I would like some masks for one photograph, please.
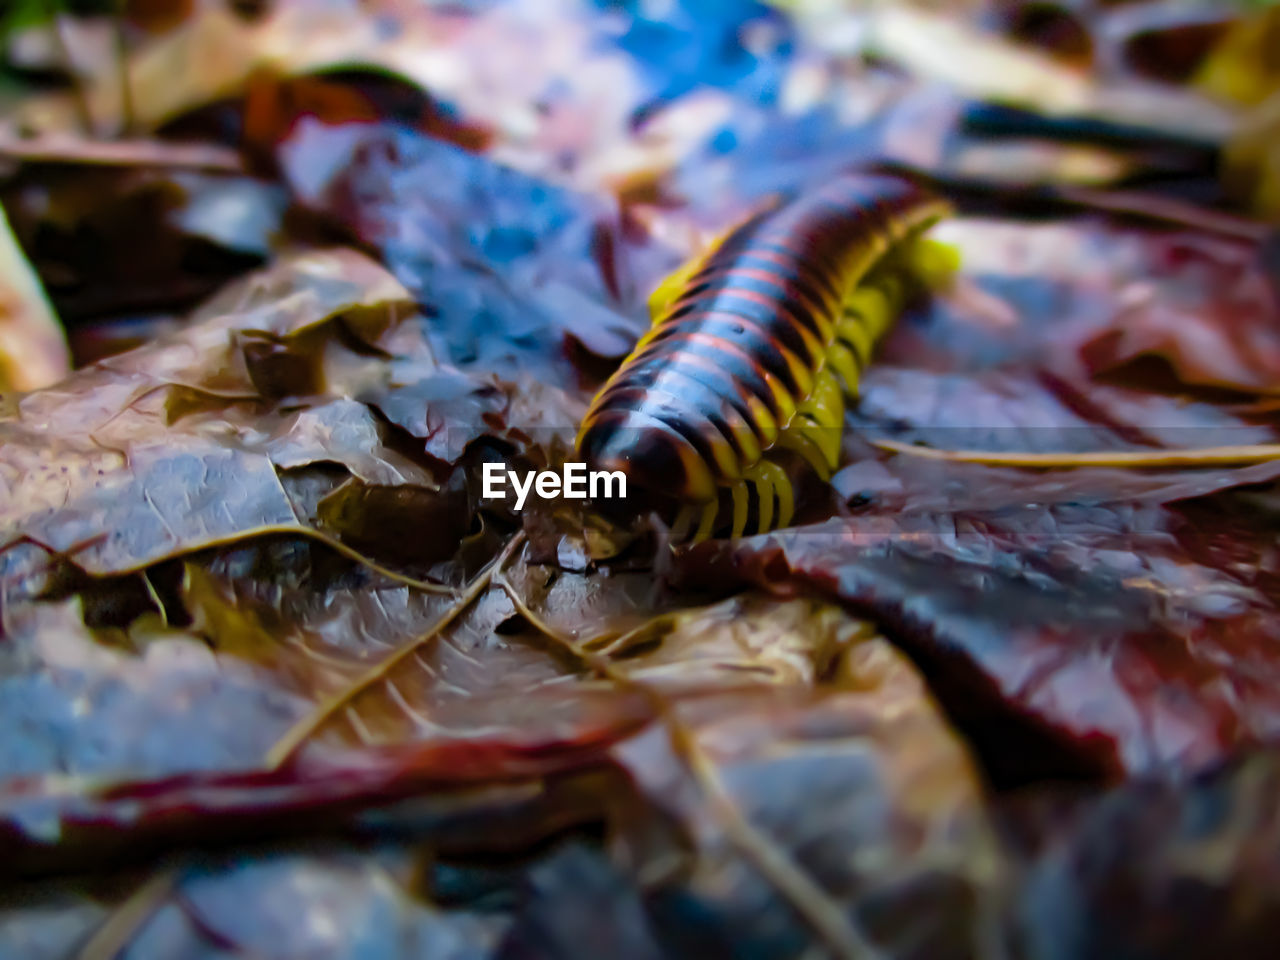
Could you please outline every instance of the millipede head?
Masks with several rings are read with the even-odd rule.
[[[714,499],[717,493],[716,481],[707,463],[691,443],[667,424],[636,411],[604,410],[589,418],[578,437],[577,452],[591,471],[620,471],[627,476],[628,484],[662,497],[691,502],[705,502]]]

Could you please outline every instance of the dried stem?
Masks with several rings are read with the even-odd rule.
[[[893,452],[929,460],[1039,469],[1070,469],[1086,467],[1110,467],[1134,469],[1182,467],[1206,467],[1255,464],[1280,459],[1280,444],[1239,445],[1193,449],[1165,450],[1066,452],[1023,452],[1013,451],[993,452],[974,450],[950,450],[925,447],[884,439],[872,441],[877,447]]]
[[[234,149],[214,144],[174,143],[145,139],[125,139],[99,140],[63,133],[42,133],[29,137],[21,137],[9,131],[0,131],[0,157],[25,162],[49,162],[72,165],[118,167],[141,167],[235,173],[244,173],[243,159]]]
[[[146,880],[112,911],[79,951],[78,960],[116,960],[173,892],[178,876],[175,869],[161,869]]]
[[[273,746],[264,759],[267,769],[276,769],[294,755],[298,748],[339,711],[346,707],[363,692],[386,677],[396,666],[433,640],[487,590],[495,574],[524,541],[524,531],[518,531],[508,542],[499,556],[477,575],[462,593],[429,630],[368,670],[339,692],[328,698],[295,724]]]
[[[296,525],[282,524],[275,526],[264,526],[245,531],[233,539],[237,541],[247,537],[276,533],[295,534],[325,545],[346,558],[391,581],[424,593],[457,597],[457,590],[452,587],[411,577],[392,570],[335,538],[316,529],[302,524]],[[202,548],[210,545],[203,543]]]
[[[578,659],[581,663],[620,688],[643,695],[666,728],[675,754],[680,758],[719,819],[727,837],[784,898],[836,957],[846,960],[874,960],[883,954],[854,927],[841,904],[828,895],[782,848],[747,819],[723,781],[716,766],[670,702],[662,693],[619,670],[607,657],[587,649],[577,641],[560,633],[530,608],[502,573],[503,564],[494,571],[491,581],[505,592],[515,608],[534,628]]]
[[[295,536],[320,543],[370,571],[393,582],[423,593],[446,596],[458,596],[458,589],[442,584],[418,579],[392,570],[330,535],[301,523],[279,523],[249,527],[229,535],[199,541],[166,554],[154,557],[134,566],[116,568],[106,571],[111,575],[122,575],[142,572],[156,564],[183,557],[195,552],[236,545],[255,538],[276,535]],[[104,533],[90,538],[62,552],[29,537],[20,537],[0,547],[0,553],[20,543],[30,542],[64,560],[75,563],[71,558],[103,542],[109,536]]]

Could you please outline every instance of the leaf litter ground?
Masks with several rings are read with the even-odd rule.
[[[662,555],[601,518],[542,501],[521,515],[479,497],[479,468],[489,458],[541,467],[563,461],[589,395],[645,325],[644,295],[667,270],[774,190],[804,187],[848,164],[886,158],[958,176],[986,144],[963,132],[967,97],[992,95],[1131,121],[1096,94],[1106,85],[1147,104],[1148,138],[1180,104],[1209,137],[1218,115],[1190,90],[1077,70],[987,36],[1007,66],[958,90],[925,71],[917,47],[944,23],[872,18],[862,42],[906,71],[862,64],[815,5],[789,17],[765,6],[676,5],[668,21],[569,3],[385,12],[387,29],[288,3],[258,22],[199,12],[134,55],[134,129],[171,123],[210,146],[252,144],[251,175],[197,158],[63,146],[55,158],[150,199],[115,209],[33,153],[5,199],[61,314],[89,324],[80,340],[108,352],[134,310],[170,332],[0,404],[0,720],[0,955],[43,957],[262,956],[652,957],[686,955],[954,957],[1197,955],[1191,932],[1261,957],[1270,941],[1276,827],[1263,809],[1276,760],[1276,462],[1045,471],[912,457],[912,446],[1002,455],[1152,454],[1187,448],[1275,444],[1276,296],[1248,221],[1185,202],[1171,226],[1162,181],[1114,137],[1089,162],[1140,187],[1123,214],[1085,204],[1037,221],[976,205],[939,230],[963,257],[956,280],[900,322],[865,379],[832,491],[801,528]],[[1080,155],[1051,140],[1006,156],[1008,179],[1073,181]],[[181,88],[147,83],[198,40],[233,32],[244,59],[186,70]],[[150,274],[104,268],[98,252],[141,223]],[[112,74],[87,72],[90,108],[109,127]],[[259,220],[209,218],[221,198],[253,196]],[[58,93],[29,100],[27,124],[58,117]],[[1191,150],[1183,176],[1210,190]],[[365,70],[312,77],[335,62]]]

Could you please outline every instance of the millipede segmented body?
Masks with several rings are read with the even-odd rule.
[[[748,220],[663,284],[651,302],[653,326],[595,397],[578,432],[577,452],[593,469],[625,472],[631,485],[685,506],[676,527],[697,525],[695,540],[714,531],[721,504],[732,507],[732,536],[744,533],[754,493],[756,529],[789,525],[795,504],[791,480],[771,455],[782,448],[799,454],[826,480],[838,462],[845,395],[852,395],[877,339],[902,305],[918,236],[947,211],[944,202],[906,180],[887,175],[851,174]]]

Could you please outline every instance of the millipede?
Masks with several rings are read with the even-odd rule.
[[[838,465],[846,399],[853,396],[876,343],[900,311],[913,285],[949,259],[946,248],[922,238],[923,233],[949,211],[945,201],[910,181],[888,174],[848,174],[750,217],[662,283],[650,299],[652,326],[593,398],[576,438],[577,454],[593,469],[620,471],[651,498],[678,507],[671,532],[676,539],[703,540],[727,524],[731,536],[742,536],[752,515],[756,531],[789,526],[795,513],[793,478],[777,461],[783,450],[798,454],[825,482]]]

